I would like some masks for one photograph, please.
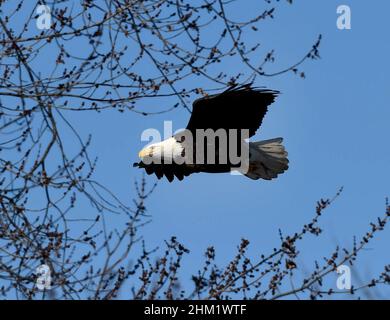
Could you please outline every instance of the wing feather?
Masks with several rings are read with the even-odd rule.
[[[261,125],[263,119],[269,105],[273,103],[279,92],[273,90],[253,88],[248,84],[243,86],[230,88],[220,94],[204,97],[196,100],[193,104],[193,108],[191,116],[187,126],[187,129],[193,132],[197,129],[209,129],[217,130],[221,128],[228,129],[249,129],[249,136],[253,136]]]
[[[135,167],[144,168],[147,174],[150,175],[155,174],[159,180],[165,176],[169,182],[173,181],[175,177],[181,181],[187,176],[191,174],[200,171],[195,168],[191,168],[184,164],[179,165],[177,164],[146,164],[142,162],[132,164]]]

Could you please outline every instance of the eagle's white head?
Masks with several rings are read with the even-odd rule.
[[[151,144],[144,148],[138,153],[139,157],[143,162],[147,162],[160,163],[164,160],[165,161],[173,161],[177,157],[181,155],[183,148],[181,144],[173,137],[172,137],[160,142]]]

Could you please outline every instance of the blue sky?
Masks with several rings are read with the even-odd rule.
[[[274,181],[253,181],[242,176],[199,174],[193,175],[181,182],[160,181],[156,190],[147,203],[148,211],[154,220],[142,230],[149,247],[159,246],[173,234],[192,251],[184,260],[182,276],[183,286],[189,285],[190,276],[200,268],[205,249],[212,244],[216,247],[217,261],[221,266],[234,256],[236,247],[242,237],[251,240],[250,253],[253,257],[271,252],[272,248],[279,245],[278,228],[286,234],[298,231],[314,214],[316,201],[323,197],[332,197],[342,185],[345,189],[341,196],[327,211],[321,222],[325,233],[319,238],[310,238],[301,245],[298,272],[303,274],[314,267],[314,260],[330,255],[337,245],[351,247],[354,234],[359,236],[368,230],[369,222],[384,214],[386,197],[390,195],[389,101],[390,95],[388,76],[389,70],[390,43],[388,39],[390,3],[384,0],[364,1],[305,0],[279,5],[274,20],[266,21],[259,32],[248,33],[248,37],[259,37],[267,49],[275,48],[277,60],[272,68],[279,69],[290,65],[305,54],[320,34],[324,37],[320,48],[321,60],[307,62],[303,68],[307,76],[304,81],[291,73],[271,78],[258,78],[255,84],[282,91],[282,95],[271,107],[253,141],[284,136],[284,143],[289,153],[290,169]],[[90,153],[99,157],[95,178],[101,181],[123,200],[129,202],[134,195],[133,183],[142,177],[142,170],[131,167],[144,143],[140,139],[142,131],[148,128],[163,129],[163,121],[173,121],[174,130],[186,126],[190,114],[182,108],[166,114],[146,117],[130,113],[120,113],[112,111],[68,114],[69,118],[85,139],[90,132],[93,137]],[[388,245],[390,239],[389,231],[379,235],[362,254],[354,271],[362,278],[377,275],[390,260]],[[336,7],[342,4],[350,5],[352,12],[352,30],[338,30],[336,26]],[[245,16],[258,6],[258,10],[265,6],[260,0],[238,7],[236,14]],[[124,222],[114,218],[111,224],[112,228]],[[241,65],[223,65],[224,68],[240,69]],[[388,289],[381,292],[382,297],[390,298]],[[155,181],[155,176],[148,176],[147,181],[152,185]],[[199,88],[208,85],[197,78]],[[327,284],[335,286],[335,276]],[[80,210],[81,215],[89,208],[85,207]]]
[[[154,221],[143,230],[149,246],[160,245],[173,234],[191,250],[184,262],[185,271],[195,272],[200,266],[204,250],[211,245],[216,246],[217,260],[222,264],[232,258],[236,247],[243,236],[251,241],[250,252],[254,255],[270,252],[279,243],[278,228],[282,229],[284,233],[295,232],[313,216],[316,201],[322,197],[332,197],[340,187],[345,186],[342,195],[327,212],[321,221],[325,232],[319,239],[312,238],[302,244],[299,273],[312,269],[314,260],[330,254],[336,245],[351,246],[353,236],[362,234],[368,229],[368,223],[384,213],[385,197],[390,195],[390,150],[388,146],[390,112],[388,103],[390,93],[388,80],[390,44],[387,39],[390,22],[387,18],[390,6],[387,1],[311,1],[306,0],[279,6],[275,19],[264,23],[260,33],[253,33],[253,37],[260,36],[267,48],[275,48],[277,57],[275,68],[287,66],[303,55],[321,32],[323,39],[320,51],[322,59],[303,65],[308,78],[303,80],[292,74],[257,80],[256,84],[279,90],[283,93],[272,106],[253,141],[282,136],[289,154],[290,169],[274,181],[253,181],[241,176],[198,174],[179,182],[160,181],[154,195],[148,200],[148,210]],[[109,112],[101,114],[84,114],[73,122],[83,127],[81,132],[94,134],[92,152],[100,156],[96,176],[124,199],[131,197],[133,182],[141,177],[141,171],[129,165],[137,160],[137,153],[145,143],[140,141],[142,130],[149,128],[163,129],[163,120],[173,120],[174,129],[185,127],[189,115],[184,109],[178,109],[174,112],[146,118],[132,114]],[[361,279],[379,273],[390,260],[389,246],[389,232],[381,234],[362,255],[356,268]],[[349,4],[352,11],[352,30],[338,30],[336,26],[336,7],[341,4]],[[189,280],[188,273],[184,272],[184,284]],[[146,179],[152,184],[156,179],[151,176]],[[247,6],[264,5],[257,2]],[[389,297],[388,289],[382,295]],[[246,5],[240,10],[249,10]],[[241,66],[226,66],[237,69]],[[245,15],[248,11],[236,13]]]
[[[296,231],[313,216],[316,201],[322,197],[332,197],[340,187],[345,186],[342,195],[327,212],[322,221],[325,232],[320,238],[303,242],[299,273],[312,269],[314,260],[330,254],[336,245],[351,246],[354,234],[358,236],[366,231],[368,223],[384,213],[385,197],[390,195],[390,150],[388,146],[390,112],[388,103],[390,93],[388,80],[390,44],[387,40],[389,3],[385,1],[362,2],[358,1],[298,1],[293,5],[281,5],[276,14],[276,19],[266,22],[261,32],[262,42],[276,50],[277,56],[275,67],[287,66],[303,55],[319,34],[323,34],[320,60],[303,65],[308,79],[302,80],[291,74],[273,78],[258,79],[256,84],[279,90],[283,93],[272,106],[253,141],[281,136],[289,153],[290,169],[274,181],[252,181],[241,176],[196,174],[181,182],[160,181],[155,192],[148,202],[148,210],[154,221],[143,230],[149,246],[160,245],[173,234],[191,250],[184,262],[184,269],[196,273],[206,247],[214,245],[217,252],[217,261],[222,264],[232,258],[236,247],[243,236],[251,241],[250,252],[254,255],[270,252],[279,243],[278,232],[279,227],[286,233]],[[124,199],[131,197],[133,182],[141,177],[141,171],[128,165],[137,160],[137,153],[145,143],[140,141],[141,132],[147,128],[163,129],[163,120],[172,120],[175,129],[185,127],[189,114],[184,110],[179,109],[175,112],[146,118],[129,114],[107,112],[99,115],[83,114],[82,119],[88,115],[88,125],[81,130],[93,133],[93,152],[99,155],[99,165],[96,176]],[[390,260],[388,248],[389,232],[381,234],[362,255],[356,268],[361,278],[379,273]],[[349,4],[352,11],[352,29],[340,31],[336,27],[336,7],[341,4]],[[188,273],[183,272],[183,283],[187,282]],[[146,179],[152,184],[156,179],[151,176]]]

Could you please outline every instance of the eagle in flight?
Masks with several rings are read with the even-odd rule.
[[[143,168],[147,174],[154,174],[160,179],[165,176],[170,183],[176,178],[180,180],[194,173],[204,172],[211,173],[219,173],[237,171],[254,180],[260,179],[271,180],[288,169],[287,153],[282,144],[283,138],[278,138],[255,142],[247,142],[248,138],[253,136],[260,126],[269,106],[273,103],[279,92],[273,90],[254,88],[249,85],[232,87],[219,94],[211,95],[197,99],[193,104],[192,112],[184,134],[179,133],[161,142],[150,144],[139,152],[140,162],[134,163],[134,167]],[[237,163],[237,156],[234,163],[229,155],[235,153],[241,160]],[[212,139],[207,139],[208,135],[198,135],[198,131],[211,133]],[[225,133],[224,138],[218,133]]]

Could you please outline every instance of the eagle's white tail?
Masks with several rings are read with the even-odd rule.
[[[277,177],[277,175],[283,172],[288,169],[288,165],[287,152],[282,144],[283,138],[276,138],[268,140],[255,142],[249,142],[249,150],[250,156],[249,167],[248,171],[245,175],[250,178],[256,180],[260,178],[270,180]]]

